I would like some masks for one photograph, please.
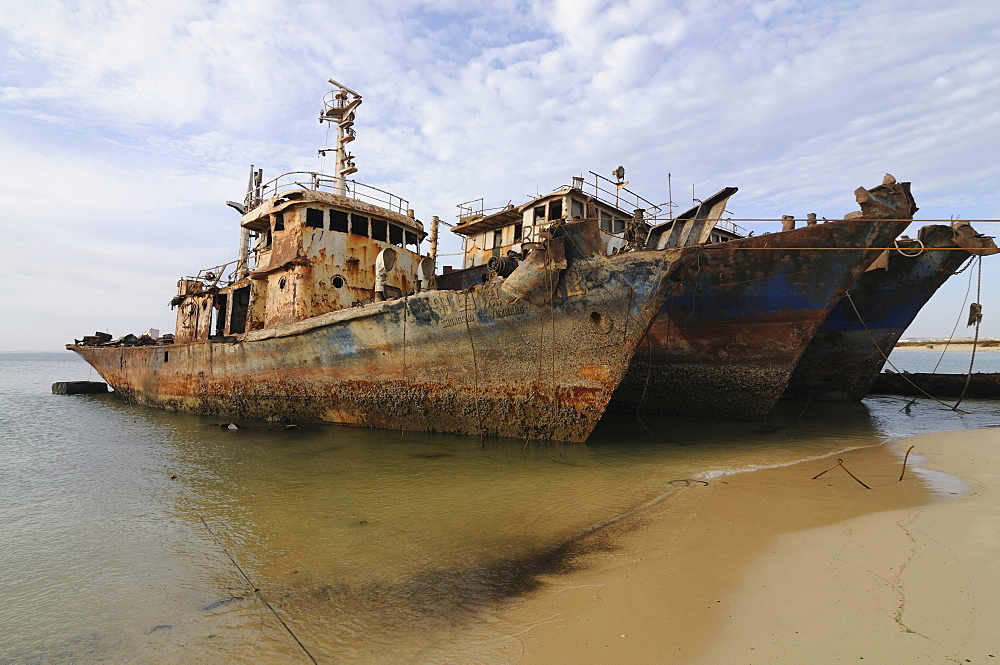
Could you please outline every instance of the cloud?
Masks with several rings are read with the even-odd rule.
[[[565,184],[573,175],[625,166],[633,189],[654,200],[666,200],[668,172],[679,207],[685,207],[693,183],[698,194],[737,184],[741,189],[729,206],[737,216],[755,218],[811,212],[832,217],[854,209],[853,188],[878,183],[885,171],[912,182],[923,215],[932,218],[1000,218],[995,159],[985,147],[1000,140],[999,60],[994,56],[1000,5],[969,0],[947,6],[919,1],[902,10],[890,2],[840,3],[554,0],[545,3],[508,0],[483,8],[456,0],[281,3],[273,0],[41,2],[0,5],[0,145],[7,168],[0,176],[0,204],[17,214],[18,289],[40,288],[53,310],[84,318],[95,309],[118,312],[112,282],[149,283],[149,275],[127,257],[80,247],[123,247],[138,255],[159,255],[155,281],[168,292],[179,275],[231,257],[238,229],[225,200],[241,198],[250,162],[265,169],[266,179],[287,170],[318,170],[327,130],[315,120],[330,76],[363,93],[354,151],[361,180],[407,197],[421,219],[452,219],[458,202],[484,196],[489,207]],[[31,272],[19,255],[31,253],[41,265],[70,264],[94,277],[85,308],[56,270]],[[27,343],[9,332],[0,329],[0,349]],[[7,307],[35,307],[15,292]],[[458,240],[448,238],[442,251],[458,251]]]

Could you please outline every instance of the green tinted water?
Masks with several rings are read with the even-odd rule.
[[[0,663],[118,662],[309,662],[302,650],[242,577],[230,554],[318,662],[441,662],[444,643],[453,662],[501,662],[512,657],[502,636],[464,652],[462,635],[488,619],[491,608],[533,588],[538,574],[563,571],[575,537],[594,525],[650,500],[683,490],[685,478],[714,478],[731,471],[790,463],[913,433],[998,424],[1000,413],[992,403],[969,403],[970,417],[919,404],[906,415],[900,398],[871,399],[864,405],[784,405],[768,423],[730,423],[647,418],[642,425],[627,417],[603,422],[587,445],[556,445],[442,435],[318,426],[278,429],[259,423],[243,423],[237,432],[219,427],[219,420],[130,406],[111,396],[54,396],[48,392],[53,381],[94,378],[85,364],[69,354],[0,355]]]

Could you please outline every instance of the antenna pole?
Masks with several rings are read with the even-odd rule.
[[[669,218],[671,222],[673,219],[672,210],[674,205],[672,199],[672,184],[671,173],[668,172],[668,204]]]
[[[357,172],[357,168],[354,164],[354,157],[346,151],[346,144],[357,138],[353,126],[355,119],[355,110],[362,102],[361,96],[356,92],[330,78],[329,83],[335,86],[335,90],[328,92],[324,97],[323,103],[324,107],[319,118],[320,122],[336,123],[337,131],[335,147],[336,155],[334,193],[343,196],[347,193],[346,177]]]

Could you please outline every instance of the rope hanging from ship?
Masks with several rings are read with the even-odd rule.
[[[556,411],[557,395],[555,361],[556,356],[555,313],[555,289],[556,285],[553,281],[554,263],[551,251],[546,251],[546,270],[548,286],[549,300],[550,330],[550,350],[549,354],[550,364],[550,376],[549,380],[550,394],[550,413],[549,421],[551,424],[548,438],[552,438],[556,421]],[[560,443],[556,442],[557,451]]]
[[[406,385],[407,353],[407,328],[408,306],[408,295],[403,295],[402,314],[403,319],[402,332],[402,373],[401,382],[405,389]],[[401,422],[400,433],[402,438],[404,434],[404,429]]]
[[[972,273],[970,273],[966,292],[952,331],[942,350],[934,367],[930,374],[936,374],[938,367],[943,360],[965,312],[965,307],[968,301],[969,294],[971,293],[972,277]],[[963,267],[952,275],[952,276],[963,273],[970,267],[975,264],[975,256],[970,256]]]
[[[479,431],[481,442],[481,446],[485,446],[484,433],[484,422],[481,413],[479,401],[479,376],[475,345],[471,329],[469,318],[469,297],[473,286],[465,290],[465,310],[462,317],[465,319],[466,329],[471,348],[474,373],[474,402],[477,420],[479,424]]]
[[[911,380],[906,373],[901,371],[895,366],[875,339],[867,324],[863,319],[849,292],[844,295],[847,299],[873,344],[885,361],[897,374],[918,391],[928,398],[947,408],[968,414],[969,412],[964,411],[957,408],[957,404],[953,406],[946,403],[930,394]]]
[[[952,410],[959,411],[958,407],[964,399],[970,383],[975,359],[982,316],[981,293],[982,257],[978,255],[977,268],[977,294],[976,301],[970,305],[970,312],[968,325],[975,325],[975,332],[969,368],[964,386],[961,395]]]
[[[914,249],[914,248],[900,248],[898,238],[894,240],[895,250],[901,255],[908,258],[915,258],[921,255],[925,250],[925,246],[922,240],[918,238],[914,241],[919,244],[919,247],[915,249],[915,253],[909,254],[906,252]]]

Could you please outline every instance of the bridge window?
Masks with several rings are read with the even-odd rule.
[[[405,231],[405,245],[409,246],[410,245],[414,246],[415,250],[419,247],[419,239],[416,233],[409,231]]]
[[[545,205],[541,205],[537,206],[533,209],[533,217],[536,222],[540,220],[545,220]]]
[[[513,238],[512,242],[517,243],[522,240],[523,224],[519,223],[514,225],[513,226]]]
[[[345,211],[331,209],[329,212],[330,222],[329,230],[344,233],[348,233],[348,215]]]
[[[369,217],[359,215],[352,213],[351,216],[351,234],[365,237],[369,236]]]
[[[601,230],[607,233],[613,233],[613,226],[610,214],[602,209],[599,213],[600,222],[600,226]]]
[[[384,220],[376,218],[371,218],[371,239],[382,241],[387,241],[387,231],[388,223]]]
[[[389,242],[394,245],[399,246],[403,246],[403,229],[395,224],[389,224]]]
[[[283,231],[284,229],[283,212],[279,211],[279,212],[274,213],[274,231]]]
[[[322,210],[310,208],[306,208],[306,212],[305,227],[318,228],[322,229],[324,226],[323,219],[324,215]]]
[[[563,209],[562,200],[558,200],[549,202],[549,210],[548,219],[553,220],[560,219],[563,215]]]
[[[584,207],[582,202],[574,199],[571,202],[571,214],[574,219],[581,219],[584,214]]]

